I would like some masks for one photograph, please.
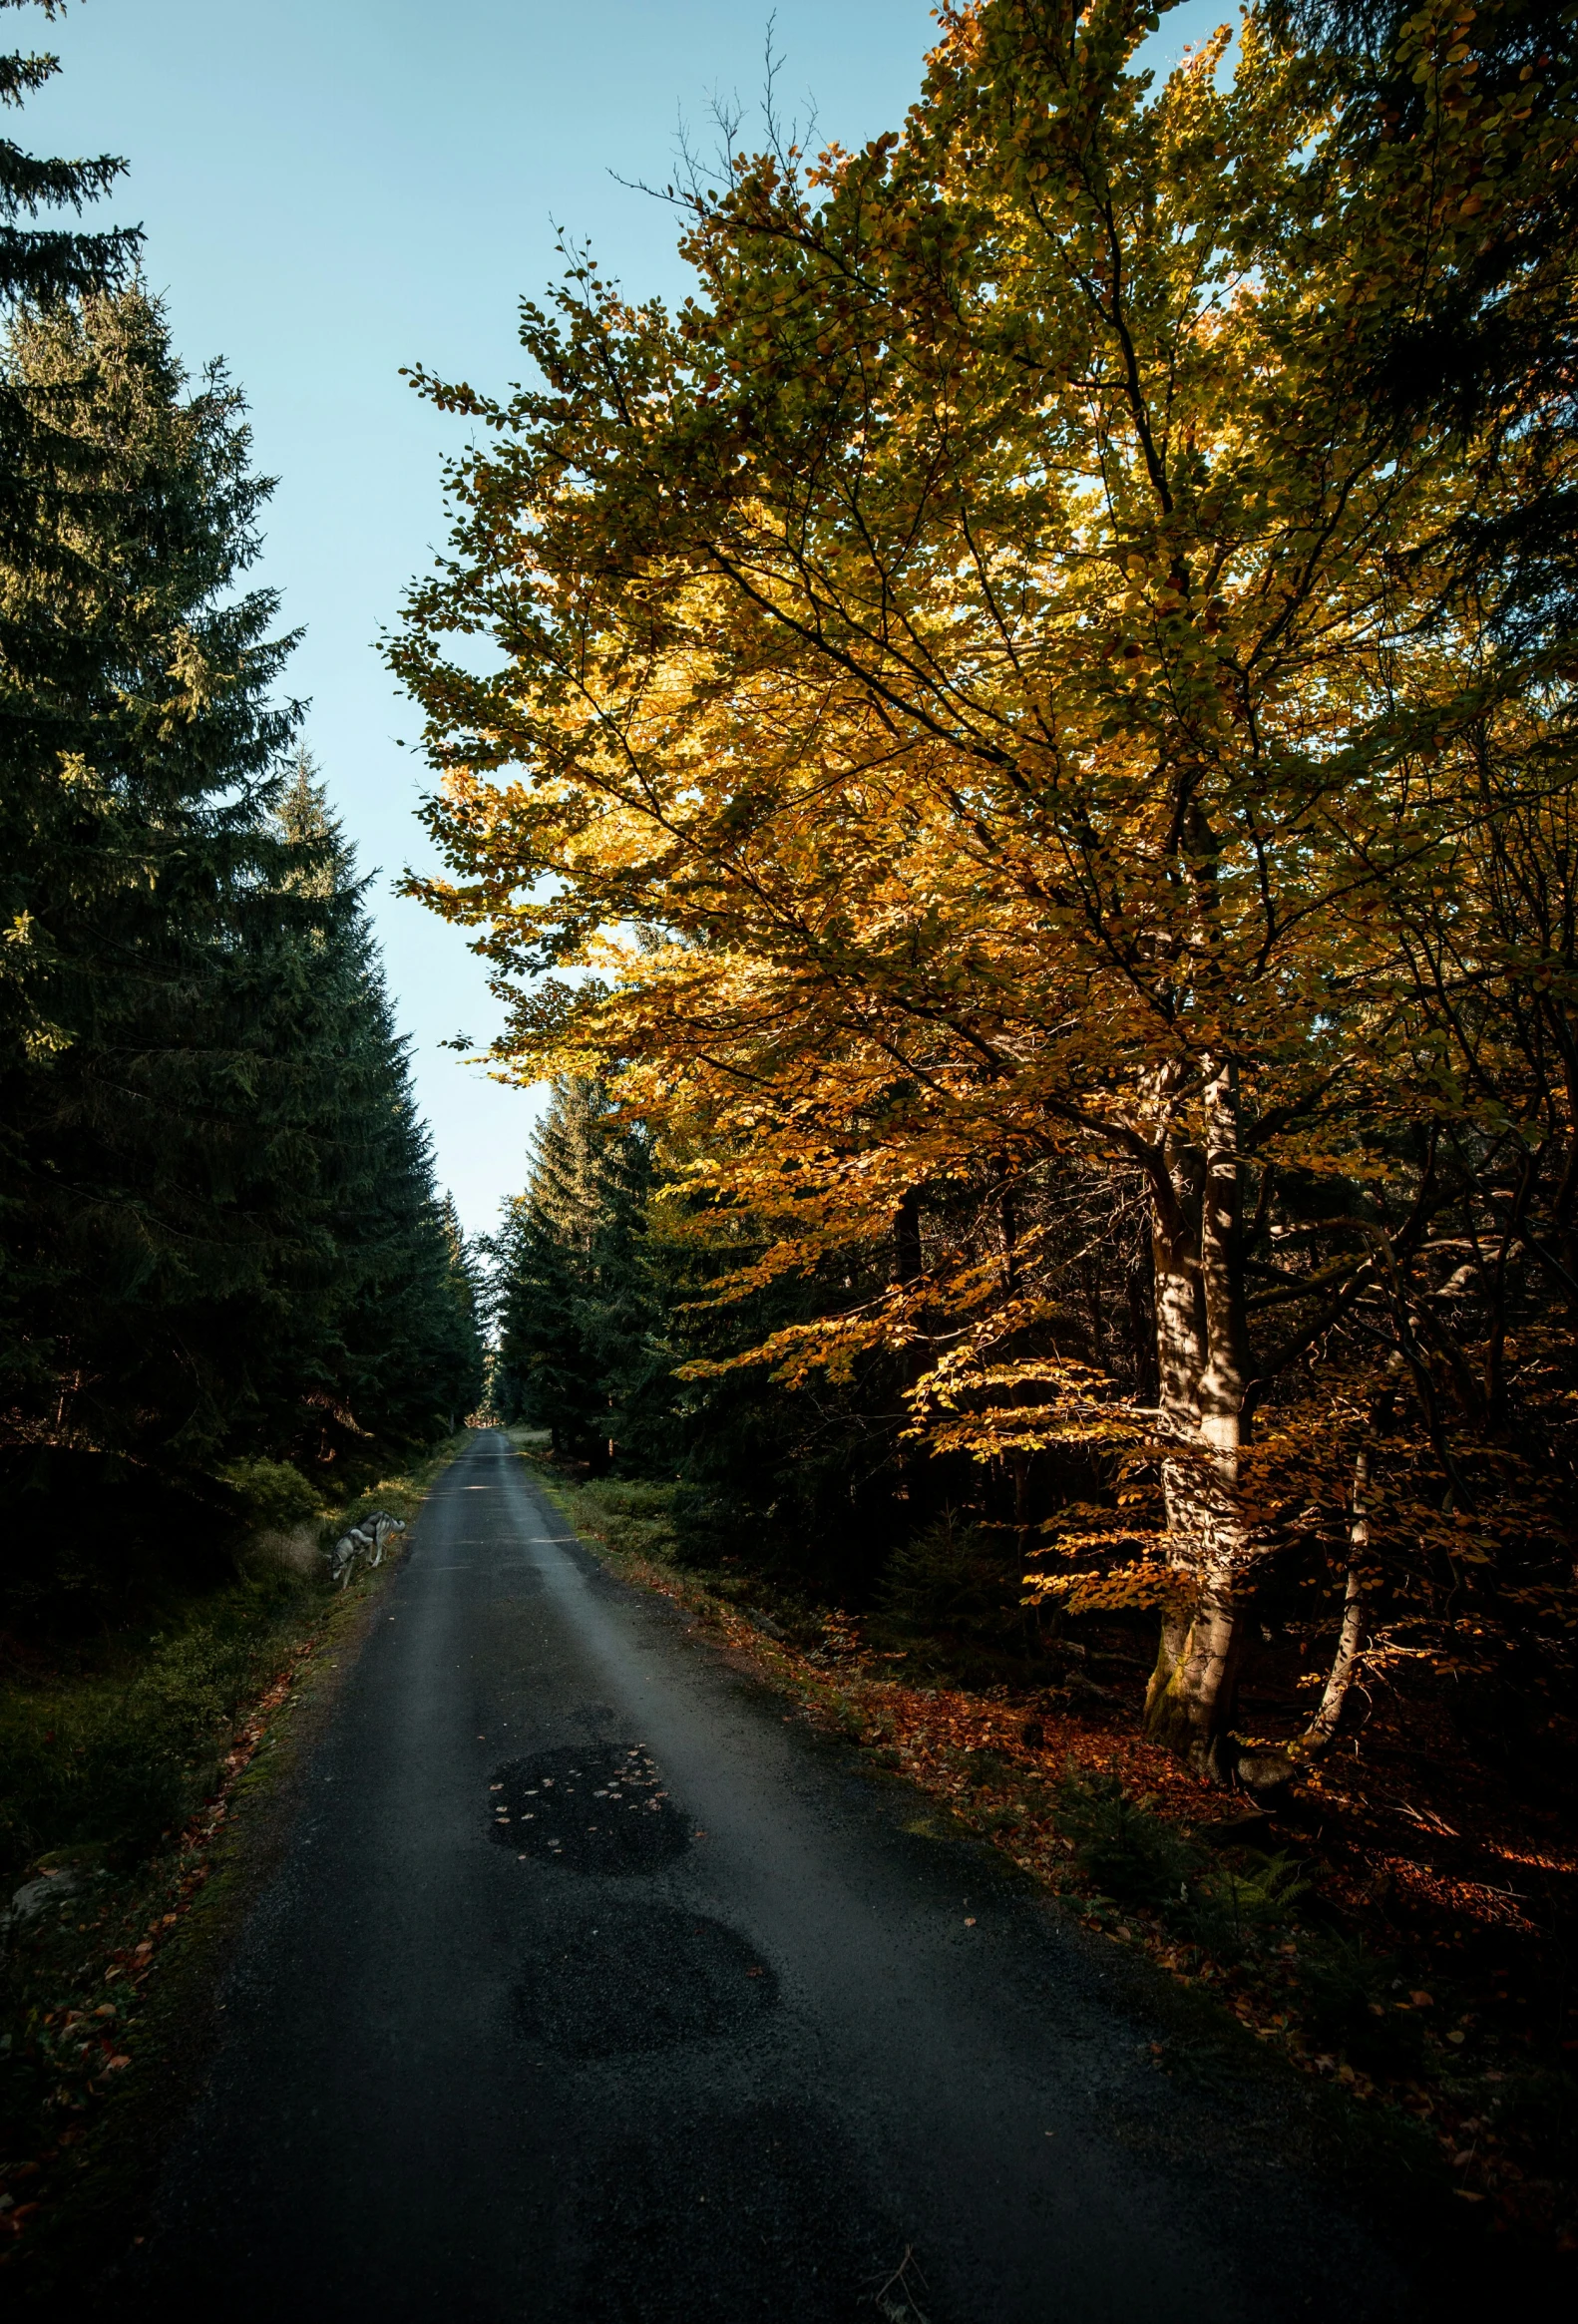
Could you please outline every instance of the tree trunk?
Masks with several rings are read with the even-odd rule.
[[[1236,1595],[1215,1576],[1206,1580],[1188,1614],[1173,1613],[1164,1618],[1160,1651],[1146,1694],[1145,1725],[1147,1736],[1185,1759],[1197,1771],[1225,1784],[1232,1778],[1232,1752],[1227,1732],[1233,1716],[1244,1643],[1243,1610]]]
[[[1337,1650],[1319,1708],[1300,1744],[1300,1756],[1320,1756],[1335,1741],[1363,1645],[1364,1609],[1361,1569],[1369,1543],[1368,1513],[1371,1475],[1370,1445],[1366,1439],[1356,1453],[1349,1563],[1342,1623]]]
[[[921,1231],[920,1188],[912,1187],[903,1196],[894,1218],[894,1252],[896,1281],[906,1285],[918,1281],[923,1273],[923,1251]]]
[[[1205,1163],[1197,1234],[1189,1232],[1187,1186],[1175,1170],[1173,1205],[1158,1205],[1155,1221],[1157,1355],[1163,1434],[1177,1450],[1163,1460],[1169,1558],[1178,1576],[1177,1598],[1164,1619],[1158,1659],[1147,1691],[1146,1734],[1221,1782],[1232,1776],[1229,1739],[1244,1648],[1248,1582],[1256,1545],[1245,1509],[1240,1470],[1243,1408],[1250,1374],[1239,1245],[1241,1174],[1237,1074],[1230,1062],[1212,1071],[1205,1092]]]

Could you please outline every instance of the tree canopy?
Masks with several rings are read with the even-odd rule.
[[[1541,1319],[1563,1306],[1571,1180],[1571,655],[1558,609],[1570,427],[1550,351],[1570,326],[1573,82],[1529,9],[1426,6],[1381,27],[1381,63],[1252,11],[1155,86],[1133,59],[1155,16],[1125,0],[985,0],[949,9],[904,133],[811,161],[782,141],[675,195],[696,290],[677,313],[634,302],[577,258],[551,313],[528,308],[522,334],[538,379],[502,403],[419,374],[424,393],[480,430],[453,472],[454,552],[413,597],[394,663],[423,703],[442,787],[429,816],[456,874],[426,893],[480,940],[515,1007],[498,1055],[510,1073],[601,1076],[675,1159],[682,1187],[764,1228],[740,1293],[851,1251],[894,1253],[878,1291],[742,1351],[790,1384],[880,1348],[904,1354],[913,1425],[934,1448],[1009,1463],[1076,1446],[1106,1461],[1102,1491],[1053,1511],[1041,1587],[1164,1607],[1152,1728],[1213,1762],[1227,1731],[1250,1608],[1291,1542],[1318,1540],[1410,1621],[1460,1559],[1551,1606],[1561,1531],[1540,1484],[1564,1430]],[[1071,1217],[1109,1240],[1144,1221],[1146,1347],[1124,1370],[1068,1314]],[[1399,1436],[1380,1510],[1354,1483],[1377,1425]],[[456,631],[493,640],[491,666],[451,652]]]

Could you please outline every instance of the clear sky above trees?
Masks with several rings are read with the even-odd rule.
[[[133,167],[113,213],[147,225],[149,280],[169,293],[177,343],[192,362],[222,352],[251,399],[259,467],[278,476],[262,578],[283,589],[287,619],[307,626],[292,685],[313,702],[306,733],[362,858],[393,876],[426,846],[412,818],[420,767],[396,742],[418,730],[376,658],[372,641],[441,531],[440,461],[462,438],[407,391],[398,367],[420,361],[489,389],[520,375],[514,300],[539,293],[556,270],[556,224],[591,240],[603,264],[638,292],[681,288],[672,215],[615,181],[667,176],[681,114],[703,137],[710,94],[757,96],[768,11],[743,0],[453,0],[440,11],[412,0],[272,0],[264,13],[192,0],[90,0],[53,27],[25,31],[63,56],[65,73],[28,107],[27,136],[35,151],[126,153]],[[521,1185],[534,1100],[496,1087],[438,1043],[492,1029],[480,972],[458,934],[392,894],[386,877],[375,899],[397,1012],[416,1039],[417,1088],[437,1139],[439,1169],[470,1228],[491,1225],[499,1198]],[[813,98],[822,133],[852,145],[901,122],[934,28],[923,0],[779,0],[775,29],[785,110],[803,119]],[[1186,0],[1155,37],[1159,64],[1232,10]]]

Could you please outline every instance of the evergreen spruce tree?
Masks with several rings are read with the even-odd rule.
[[[605,1090],[597,1082],[568,1079],[555,1083],[547,1113],[535,1133],[528,1191],[511,1206],[502,1232],[492,1246],[499,1286],[500,1338],[494,1384],[494,1401],[505,1418],[522,1417],[551,1431],[555,1451],[600,1469],[619,1456],[651,1459],[654,1418],[660,1435],[669,1400],[665,1387],[654,1412],[647,1386],[652,1370],[649,1343],[655,1319],[639,1259],[643,1212],[654,1174],[645,1133],[618,1127]]]
[[[593,1253],[599,1223],[605,1103],[594,1083],[567,1079],[554,1085],[547,1113],[534,1134],[529,1189],[511,1207],[495,1252],[500,1268],[500,1337],[495,1395],[505,1418],[521,1418],[550,1430],[555,1452],[588,1459],[606,1441],[606,1396],[590,1344],[587,1305],[593,1281]]]
[[[531,1178],[491,1245],[500,1331],[492,1393],[498,1412],[550,1430],[555,1452],[593,1469],[681,1484],[675,1510],[686,1542],[703,1558],[744,1548],[818,1588],[860,1589],[916,1510],[895,1496],[902,1470],[899,1440],[905,1417],[896,1367],[885,1357],[866,1358],[837,1387],[821,1379],[791,1394],[762,1367],[728,1368],[729,1359],[784,1325],[849,1308],[876,1287],[849,1283],[842,1268],[769,1285],[748,1299],[713,1305],[714,1286],[740,1266],[755,1229],[744,1215],[652,1204],[661,1179],[648,1132],[619,1126],[605,1091],[595,1081],[558,1081],[534,1139]],[[680,1376],[697,1360],[726,1367],[706,1376]]]
[[[167,1550],[186,1510],[199,1532],[224,1508],[219,1474],[238,1454],[367,1467],[437,1435],[477,1399],[482,1351],[470,1256],[433,1186],[432,1163],[354,869],[307,761],[280,773],[300,712],[276,693],[292,638],[276,634],[277,599],[245,584],[269,484],[252,473],[243,404],[219,365],[191,382],[174,356],[163,308],[130,276],[137,232],[82,233],[47,221],[108,192],[122,163],[38,161],[0,141],[0,1522],[12,1553],[3,1588],[13,1609],[71,1579],[114,1590],[141,1540]],[[18,104],[57,68],[50,57],[0,57],[0,102]]]
[[[125,161],[109,156],[73,161],[30,157],[13,141],[0,138],[0,302],[43,301],[100,291],[120,279],[134,262],[142,237],[138,228],[88,232],[33,222],[50,210],[75,209],[109,193],[126,169]],[[59,59],[50,54],[0,54],[0,104],[17,108],[59,71]],[[64,13],[64,0],[0,0],[0,8],[38,6],[48,20]]]
[[[216,369],[189,391],[158,305],[139,288],[20,314],[4,358],[10,388],[35,422],[26,448],[40,554],[0,565],[0,601],[42,645],[25,673],[13,662],[5,788],[12,836],[0,1174],[5,1270],[0,1298],[0,1495],[15,1541],[48,1544],[75,1523],[98,1539],[168,1536],[173,1505],[211,1521],[214,1473],[240,1452],[355,1464],[432,1438],[475,1399],[481,1348],[433,1192],[431,1162],[350,858],[304,767],[282,796],[278,766],[297,714],[272,696],[291,639],[272,636],[273,596],[236,587],[255,549],[255,515],[268,487],[251,475],[241,402]],[[57,495],[52,481],[69,463],[93,488]]]
[[[51,1039],[29,990],[38,962],[31,881],[76,816],[77,802],[66,798],[72,740],[57,731],[62,696],[105,685],[103,639],[76,617],[105,568],[89,546],[104,533],[107,498],[132,482],[102,439],[81,426],[80,378],[51,376],[52,366],[0,363],[0,1045]],[[74,162],[35,159],[10,140],[0,140],[0,316],[34,318],[71,297],[96,298],[123,280],[135,258],[141,235],[126,228],[94,233],[34,222],[53,209],[77,209],[108,192],[126,165],[113,157]],[[0,55],[0,102],[16,108],[59,70],[51,55]],[[41,0],[47,16],[59,13],[57,0]]]
[[[235,588],[255,549],[255,513],[267,487],[251,475],[240,400],[216,370],[189,394],[159,307],[139,289],[19,312],[0,362],[6,391],[28,426],[14,439],[14,503],[30,512],[0,563],[6,982],[0,995],[0,1219],[6,1235],[0,1346],[9,1480],[34,1502],[67,1465],[184,1466],[201,1459],[224,1435],[214,1367],[233,1319],[223,1314],[290,1223],[282,1185],[272,1210],[252,1113],[261,1060],[280,1053],[275,895],[283,859],[263,817],[272,767],[294,720],[268,698],[290,640],[269,638],[274,598]]]
[[[293,1332],[280,1348],[261,1433],[311,1459],[353,1458],[373,1447],[384,1454],[430,1440],[472,1407],[481,1393],[482,1344],[473,1267],[451,1200],[435,1193],[431,1143],[411,1089],[408,1045],[394,1027],[382,967],[365,908],[366,888],[309,757],[298,751],[277,813],[291,858],[290,887],[317,915],[304,929],[285,922],[285,941],[302,954],[301,1010],[290,1047],[306,1106],[303,1176],[298,1191],[300,1228],[312,1231],[310,1255],[292,1289]]]
[[[142,240],[140,228],[89,230],[41,221],[62,210],[80,212],[85,204],[107,194],[127,169],[124,160],[109,156],[71,161],[30,156],[13,140],[0,138],[0,315],[112,289],[122,284],[133,269]],[[40,545],[30,537],[35,500],[25,472],[36,464],[37,448],[26,452],[35,414],[7,380],[0,380],[0,544],[13,560],[28,561]],[[0,106],[18,109],[59,71],[59,60],[51,54],[0,53]],[[0,608],[0,653],[12,672],[29,669],[32,662],[27,624],[13,624],[8,608]],[[0,0],[0,8],[38,5],[48,19],[63,13],[64,0]],[[61,491],[70,491],[72,478],[65,473],[57,480]]]

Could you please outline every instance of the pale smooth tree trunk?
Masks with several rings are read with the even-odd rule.
[[[1210,1073],[1205,1092],[1205,1150],[1197,1229],[1191,1224],[1189,1190],[1175,1170],[1173,1204],[1157,1204],[1154,1231],[1158,1367],[1163,1434],[1173,1450],[1163,1459],[1169,1557],[1178,1577],[1177,1597],[1164,1615],[1158,1659],[1146,1694],[1146,1733],[1219,1781],[1231,1778],[1231,1730],[1244,1645],[1246,1598],[1258,1545],[1245,1506],[1241,1471],[1243,1410],[1250,1374],[1239,1246],[1241,1181],[1240,1110],[1236,1067],[1223,1062]]]
[[[1318,1710],[1298,1748],[1301,1756],[1318,1756],[1329,1749],[1336,1737],[1364,1645],[1364,1601],[1361,1571],[1369,1545],[1368,1517],[1371,1477],[1371,1447],[1367,1438],[1356,1453],[1348,1572],[1342,1621],[1337,1649]]]

